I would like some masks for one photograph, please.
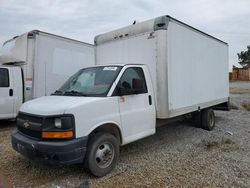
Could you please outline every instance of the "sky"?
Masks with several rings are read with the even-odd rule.
[[[93,43],[94,36],[132,24],[134,20],[140,22],[160,16],[165,15],[169,15],[196,28],[201,30],[226,42],[229,44],[229,69],[234,65],[239,66],[238,61],[237,53],[246,49],[247,45],[250,45],[250,0],[183,0],[90,0],[43,0],[39,1],[35,0],[0,0],[0,44],[13,37],[35,29],[94,44]]]

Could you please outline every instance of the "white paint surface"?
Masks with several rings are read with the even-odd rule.
[[[229,97],[228,64],[228,49],[227,45],[217,41],[203,34],[194,31],[188,28],[174,22],[170,22],[167,33],[167,44],[168,80],[169,102],[169,110],[176,110],[195,105]]]

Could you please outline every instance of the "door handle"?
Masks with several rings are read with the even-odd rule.
[[[13,89],[9,89],[9,96],[13,96]]]
[[[148,96],[149,104],[150,105],[152,105],[152,99],[151,95]]]

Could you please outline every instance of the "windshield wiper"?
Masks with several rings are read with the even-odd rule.
[[[62,95],[64,93],[62,91],[58,90],[55,91],[55,92],[50,95]]]
[[[72,96],[87,96],[87,95],[81,92],[73,90],[69,91],[67,91],[63,93],[63,95]]]

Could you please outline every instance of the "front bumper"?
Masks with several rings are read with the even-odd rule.
[[[18,131],[17,130],[12,133],[11,137],[12,143],[12,147],[18,152],[28,158],[32,160],[41,162],[47,164],[63,165],[67,165],[79,163],[82,163],[84,159],[87,147],[87,145],[88,137],[84,137],[71,140],[67,141],[40,141],[31,139],[25,136]]]

